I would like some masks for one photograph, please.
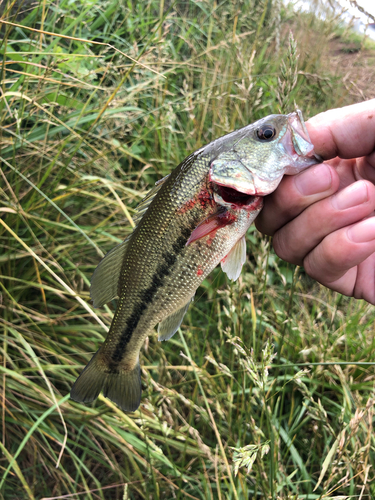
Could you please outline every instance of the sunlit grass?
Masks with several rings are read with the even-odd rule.
[[[208,2],[71,2],[63,0],[56,4],[20,4],[21,17],[16,17],[8,2],[3,8],[4,20],[37,30],[2,24],[0,116],[0,198],[1,376],[0,497],[6,499],[79,498],[92,499],[153,498],[236,499],[261,498],[285,499],[370,498],[375,494],[373,481],[374,453],[373,420],[375,331],[373,307],[329,292],[275,256],[268,241],[251,228],[247,237],[249,259],[237,284],[229,283],[219,268],[202,284],[182,326],[182,333],[163,343],[150,336],[141,354],[143,397],[139,411],[126,415],[104,397],[88,407],[69,401],[69,391],[79,372],[102,343],[113,316],[114,304],[93,310],[89,296],[90,278],[101,257],[130,233],[135,207],[154,182],[170,172],[187,154],[215,138],[272,112],[293,110],[295,100],[307,117],[331,107],[350,103],[361,98],[354,88],[339,74],[327,65],[328,43],[336,27],[333,21],[322,22],[309,15],[294,16],[277,2],[247,0],[240,4]],[[287,57],[290,26],[297,44],[298,61]]]

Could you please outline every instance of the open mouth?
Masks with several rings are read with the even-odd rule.
[[[244,193],[238,191],[233,188],[220,185],[215,183],[214,186],[215,190],[220,197],[227,203],[229,203],[241,207],[250,205],[256,200],[257,196],[251,195]]]

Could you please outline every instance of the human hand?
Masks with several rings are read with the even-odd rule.
[[[307,274],[332,290],[375,304],[375,128],[375,99],[361,103],[328,111],[315,116],[306,123],[316,153],[328,160],[294,176],[285,176],[276,191],[265,198],[265,205],[256,220],[256,226],[263,233],[274,236],[273,245],[278,256],[291,263],[303,265]]]

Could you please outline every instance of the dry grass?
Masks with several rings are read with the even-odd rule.
[[[276,257],[269,244],[252,226],[248,234],[248,261],[237,284],[228,283],[218,268],[205,280],[179,334],[163,345],[151,336],[142,350],[143,401],[139,411],[126,415],[104,397],[88,407],[69,401],[69,389],[85,363],[102,342],[113,315],[113,305],[93,311],[89,298],[89,280],[101,256],[129,233],[135,207],[147,189],[179,163],[188,153],[218,136],[296,101],[307,116],[331,107],[362,99],[328,56],[327,47],[336,32],[333,24],[324,25],[305,15],[293,16],[295,38],[299,54],[298,67],[287,56],[284,33],[289,37],[290,15],[275,2],[272,9],[265,0],[246,0],[239,9],[231,3],[90,2],[60,1],[56,4],[43,3],[25,13],[21,23],[37,31],[3,24],[0,112],[0,197],[1,377],[0,496],[6,500],[68,498],[103,499],[142,498],[244,499],[253,498],[294,499],[373,498],[374,452],[373,422],[374,378],[374,307],[331,293]],[[355,81],[366,97],[368,91],[361,76]],[[368,53],[360,51],[357,62],[365,66]],[[5,20],[14,22],[5,7]],[[319,39],[312,35],[323,26]],[[133,63],[125,54],[143,63]]]

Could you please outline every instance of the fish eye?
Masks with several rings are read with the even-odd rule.
[[[269,141],[275,137],[276,133],[276,129],[272,125],[266,124],[265,124],[257,130],[257,137],[262,141]]]

